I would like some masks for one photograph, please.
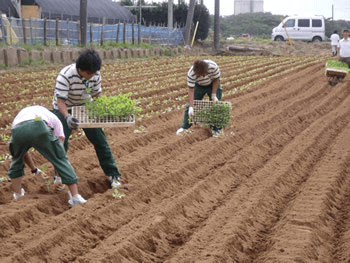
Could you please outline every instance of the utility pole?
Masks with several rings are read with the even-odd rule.
[[[82,46],[86,46],[87,38],[87,29],[88,7],[88,0],[80,0],[80,28],[81,40],[81,44]]]
[[[173,0],[168,0],[168,29],[173,29]]]
[[[190,0],[189,8],[187,16],[185,28],[184,33],[184,38],[185,46],[189,45],[190,33],[193,20],[194,10],[195,8],[195,4],[196,0]]]
[[[332,25],[334,22],[334,4],[332,4]]]
[[[220,0],[215,0],[215,6],[214,23],[214,47],[217,51],[219,49],[220,37]]]

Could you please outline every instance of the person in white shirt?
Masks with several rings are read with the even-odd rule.
[[[60,175],[63,183],[68,185],[72,198],[68,201],[71,206],[80,203],[82,204],[87,202],[78,192],[77,182],[78,182],[75,172],[67,157],[63,144],[65,137],[62,124],[58,117],[47,109],[41,106],[29,106],[21,110],[14,119],[11,130],[11,140],[9,145],[9,149],[12,156],[12,160],[8,172],[9,177],[11,178],[12,186],[14,191],[13,196],[15,201],[24,196],[25,191],[22,187],[22,179],[24,175],[24,168],[25,158],[29,149],[33,147],[51,162]]]
[[[339,39],[340,39],[339,35],[337,34],[337,30],[335,30],[333,34],[330,37],[331,43],[332,55],[333,57],[337,56],[337,51],[339,43]]]
[[[189,70],[187,76],[187,83],[189,90],[189,104],[186,105],[186,109],[184,114],[184,118],[181,127],[177,130],[176,134],[178,135],[182,133],[191,127],[189,120],[190,116],[192,116],[194,111],[193,106],[194,100],[202,100],[207,93],[211,101],[221,101],[222,95],[222,89],[220,85],[220,78],[221,74],[218,65],[214,61],[210,60],[201,60],[199,59],[194,62],[192,66]],[[221,133],[221,127],[211,127],[213,135],[217,135]]]
[[[100,72],[102,61],[97,51],[93,49],[83,49],[76,62],[63,68],[60,72],[56,80],[56,87],[54,93],[53,109],[52,112],[61,120],[66,138],[64,143],[64,147],[67,153],[69,144],[69,138],[73,130],[79,128],[79,121],[71,115],[73,106],[78,106],[85,105],[88,99],[100,97],[102,93],[102,78]],[[102,128],[83,128],[86,136],[93,145],[101,167],[108,179],[111,188],[119,188],[121,185],[121,174],[118,168],[106,136]]]
[[[343,31],[343,39],[342,39],[339,41],[338,50],[339,59],[337,60],[347,63],[350,68],[350,46],[349,31],[350,30],[346,29],[344,30]]]

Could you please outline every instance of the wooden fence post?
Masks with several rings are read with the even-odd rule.
[[[31,44],[34,44],[33,36],[32,23],[32,19],[30,16],[30,22],[29,20],[30,24],[30,30]]]
[[[22,19],[22,23],[23,33],[23,39],[25,45],[27,41],[26,40],[26,32],[25,23],[25,19]]]
[[[56,46],[60,45],[59,44],[59,27],[58,24],[59,26],[59,21],[57,17],[56,20]]]
[[[104,26],[106,22],[106,17],[104,16],[102,20],[102,24],[101,37],[101,46],[103,46],[104,40]]]
[[[135,38],[134,25],[134,21],[132,24],[132,43],[134,46],[135,42]]]
[[[7,36],[8,40],[8,42],[11,46],[12,44],[12,32],[11,28],[12,30],[11,26],[11,22],[10,18],[12,17],[9,16],[8,20],[10,24],[9,29],[9,36]]]
[[[123,26],[123,42],[125,45],[126,39],[126,24],[124,21]]]
[[[82,45],[81,36],[80,25],[80,21],[77,21],[77,25],[78,39],[78,44],[81,45]]]
[[[149,40],[149,44],[151,44],[152,36],[152,24],[150,24],[150,31]]]
[[[67,41],[69,45],[69,20],[67,17]]]
[[[47,46],[47,19],[45,16],[44,21],[44,46]]]
[[[93,41],[93,23],[90,23],[90,42],[92,45]]]
[[[117,44],[119,41],[119,37],[120,27],[120,23],[118,22],[117,30],[116,39]]]
[[[142,43],[141,42],[141,23],[138,23],[138,44]]]

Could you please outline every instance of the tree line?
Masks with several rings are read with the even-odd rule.
[[[220,33],[223,37],[236,36],[247,33],[254,37],[271,38],[272,29],[278,25],[284,17],[281,15],[274,15],[269,12],[261,12],[259,13],[249,13],[220,17]],[[141,5],[144,6],[154,6],[154,8],[142,8],[142,19],[141,23],[147,26],[159,25],[167,27],[168,19],[168,2],[158,3],[148,3],[144,0],[141,0]],[[196,39],[204,40],[208,37],[209,29],[213,30],[214,24],[214,16],[209,14],[207,7],[203,4],[203,0],[198,3],[196,2],[194,13],[192,29],[198,20],[199,24]],[[181,28],[185,27],[187,15],[189,7],[183,0],[177,0],[177,4],[173,3],[173,17],[174,25]],[[336,29],[340,34],[344,28],[350,29],[350,21],[340,20],[333,21],[329,18],[325,20],[326,28],[326,36],[329,37]],[[135,4],[133,0],[121,0],[120,4],[124,6],[132,6]],[[129,10],[139,19],[139,8],[133,8]],[[138,0],[135,5],[140,6],[140,0]]]
[[[168,2],[158,3],[152,3],[154,4],[147,3],[143,0],[141,0],[141,6],[154,6],[154,8],[142,8],[141,12],[142,14],[142,19],[141,24],[148,26],[161,26],[168,27]],[[197,29],[196,39],[200,39],[203,40],[207,38],[209,31],[209,11],[201,0],[199,4],[196,2],[193,19],[193,26],[199,21],[198,31]],[[184,28],[186,23],[187,15],[189,7],[183,0],[178,0],[178,4],[173,4],[173,22],[176,27]],[[124,6],[134,6],[133,0],[123,0],[119,3]],[[133,8],[129,10],[134,14],[137,19],[139,19],[140,13],[139,8]],[[138,0],[135,6],[140,6],[140,0]]]

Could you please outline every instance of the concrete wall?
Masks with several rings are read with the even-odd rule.
[[[27,64],[31,60],[33,61],[42,60],[46,61],[50,63],[62,64],[66,65],[71,63],[75,61],[78,57],[80,53],[81,49],[79,48],[74,48],[58,49],[54,47],[47,48],[43,51],[34,50],[28,51],[22,48],[17,48],[10,47],[6,48],[0,48],[0,65],[5,65],[10,67],[15,66],[22,63]],[[178,55],[184,51],[182,49],[174,48],[168,48],[169,52],[165,52],[161,49],[155,47],[153,50],[143,49],[133,49],[133,50],[122,48],[119,49],[115,48],[116,49],[108,50],[101,49],[97,51],[103,60],[108,60],[123,59],[135,57],[162,56],[167,55],[165,54]]]

